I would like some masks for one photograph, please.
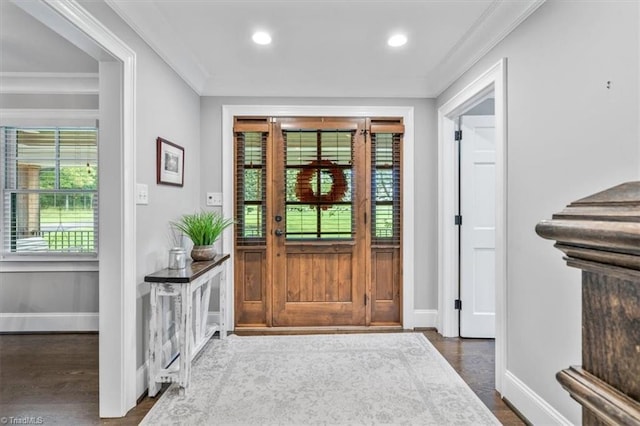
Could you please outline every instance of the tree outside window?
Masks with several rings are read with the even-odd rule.
[[[97,128],[26,128],[4,127],[2,131],[2,144],[5,168],[3,191],[3,215],[4,223],[3,244],[5,253],[30,253],[37,252],[60,253],[97,253],[97,209],[98,203]]]

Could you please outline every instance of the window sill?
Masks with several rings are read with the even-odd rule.
[[[71,258],[67,256],[47,256],[21,255],[4,255],[0,260],[0,273],[11,272],[97,272],[99,269],[99,262],[97,256],[75,257]]]

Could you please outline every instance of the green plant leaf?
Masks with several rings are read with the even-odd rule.
[[[220,236],[225,229],[235,222],[231,219],[225,219],[221,214],[214,212],[200,211],[202,212],[191,214],[185,214],[177,221],[171,223],[174,227],[192,240],[193,244],[197,246],[204,245],[212,245]]]

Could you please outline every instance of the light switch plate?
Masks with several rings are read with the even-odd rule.
[[[137,190],[136,195],[136,204],[141,205],[148,205],[149,201],[148,192],[148,185],[139,183],[135,185]]]
[[[206,205],[209,206],[222,206],[222,193],[214,192],[208,192],[207,194],[206,201]]]

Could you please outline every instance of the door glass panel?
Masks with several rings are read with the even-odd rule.
[[[301,130],[299,131],[284,131],[285,151],[285,175],[286,233],[287,239],[353,239],[352,179],[353,146],[354,131],[345,131]]]
[[[316,210],[313,205],[298,204],[288,204],[286,209],[287,225],[287,238],[302,239],[317,238],[318,230],[318,223]]]
[[[315,131],[295,131],[293,132],[285,132],[286,152],[286,166],[303,166],[317,159],[317,135]]]
[[[372,144],[372,180],[371,190],[372,200],[372,244],[398,244],[400,240],[400,152],[401,134],[391,133],[373,133],[371,138]]]
[[[266,150],[267,132],[236,132],[236,139],[237,152],[236,181],[236,240],[239,245],[265,245],[266,225],[265,221],[266,211]]]
[[[245,201],[261,201],[263,197],[262,184],[262,176],[263,174],[261,168],[257,169],[254,168],[250,169],[244,169],[244,197]]]
[[[342,239],[347,238],[351,238],[352,222],[352,210],[351,205],[335,205],[325,210],[320,210],[320,221],[323,231],[320,237],[323,238],[338,238]]]
[[[263,231],[262,233],[263,225],[262,208],[258,205],[245,205],[244,210],[244,217],[243,215],[244,223],[243,236],[247,238],[258,238],[263,236]]]
[[[333,162],[333,163],[345,166],[350,166],[352,162],[352,148],[351,144],[352,140],[352,132],[333,132],[325,131],[320,133],[321,141],[321,155],[323,159]]]
[[[378,169],[374,171],[375,175],[376,188],[375,197],[375,201],[378,202],[393,201],[394,194],[393,179],[393,174],[391,169]]]

